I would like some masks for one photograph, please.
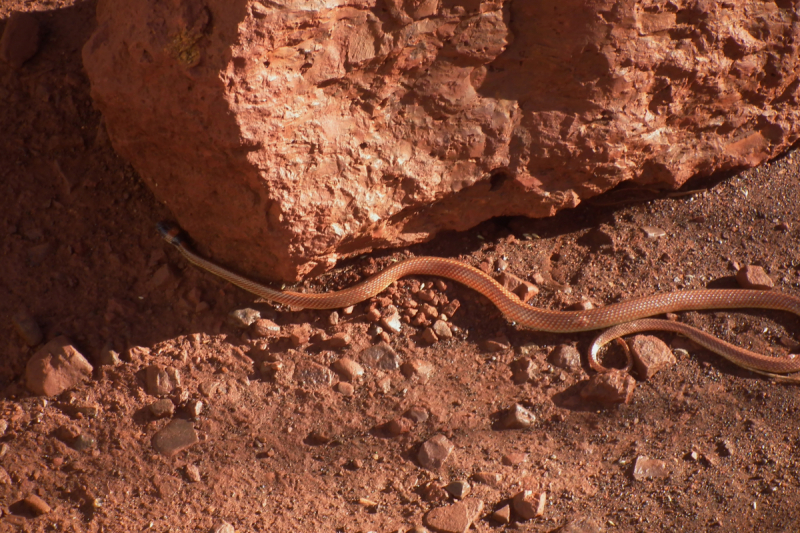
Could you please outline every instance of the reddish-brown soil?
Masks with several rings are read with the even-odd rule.
[[[581,401],[576,392],[589,371],[570,372],[550,367],[545,359],[554,345],[574,342],[584,355],[594,334],[556,335],[519,330],[505,320],[485,299],[449,281],[434,293],[462,302],[451,322],[460,330],[453,338],[427,346],[418,327],[407,326],[388,341],[404,361],[419,359],[434,365],[429,379],[369,367],[349,397],[332,385],[304,382],[289,370],[313,362],[327,367],[344,355],[360,361],[361,351],[379,341],[365,315],[372,302],[380,306],[413,298],[414,280],[402,281],[386,296],[360,305],[331,326],[330,313],[276,309],[188,264],[156,235],[155,223],[170,216],[108,144],[101,117],[92,108],[79,50],[93,29],[95,3],[7,2],[0,9],[2,22],[13,8],[36,9],[45,32],[38,54],[19,71],[0,64],[0,179],[3,185],[0,201],[0,416],[8,425],[0,444],[0,527],[1,531],[209,531],[223,519],[240,531],[307,532],[410,531],[434,507],[445,505],[425,484],[469,480],[487,515],[523,489],[548,491],[544,517],[503,525],[483,517],[472,526],[478,531],[549,531],[583,516],[605,531],[794,531],[800,521],[800,388],[759,377],[670,334],[656,334],[673,346],[688,349],[675,366],[638,385],[631,404],[608,408]],[[529,279],[537,272],[546,279],[532,305],[560,309],[586,298],[603,305],[634,296],[689,288],[734,286],[734,263],[763,265],[778,290],[800,295],[800,155],[792,154],[757,169],[715,181],[689,183],[692,194],[643,198],[648,192],[617,191],[548,220],[503,219],[408,250],[356,259],[306,288],[321,291],[345,287],[407,254],[456,257],[472,264],[488,263]],[[95,365],[94,379],[56,398],[43,399],[26,391],[23,374],[32,352],[12,327],[13,315],[31,313],[49,340],[63,334]],[[800,319],[780,312],[681,313],[679,318],[737,344],[782,356],[797,346]],[[151,437],[169,421],[151,417],[143,369],[154,362],[179,369],[183,383],[168,397],[178,408],[174,417],[191,420],[199,435],[199,443],[169,459],[153,450]],[[264,339],[226,325],[228,312],[251,306],[281,326],[281,333]],[[426,471],[416,459],[420,445],[435,434],[445,434],[456,448],[438,472]],[[290,333],[306,323],[314,333],[348,332],[351,344],[333,351],[318,340],[292,348]],[[537,416],[532,428],[496,430],[499,413],[519,402]],[[668,477],[634,480],[631,467],[639,455],[665,461]],[[417,406],[430,415],[400,436],[391,436],[384,424]],[[531,383],[514,384],[509,364],[520,356],[532,357],[539,367]],[[64,443],[64,425],[97,441],[82,452]],[[20,501],[35,493],[52,508],[39,517]],[[117,367],[100,366],[99,355],[110,347],[124,359]],[[501,474],[494,487],[472,479],[479,471]],[[667,235],[648,240],[642,227],[662,228]],[[497,352],[484,351],[487,339],[509,345]],[[203,401],[203,411],[193,418],[188,411],[195,399]],[[200,478],[194,482],[186,465],[196,465]],[[515,466],[503,463],[521,453]]]

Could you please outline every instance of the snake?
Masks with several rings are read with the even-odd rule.
[[[472,289],[488,298],[510,322],[524,329],[553,333],[574,333],[609,328],[598,336],[590,347],[587,359],[590,367],[601,374],[612,371],[599,363],[598,356],[604,345],[623,336],[645,331],[664,331],[678,333],[735,364],[748,370],[774,378],[794,382],[794,377],[786,376],[800,371],[800,357],[796,354],[780,357],[765,356],[729,343],[710,334],[681,322],[647,317],[675,312],[717,309],[765,309],[785,311],[800,316],[800,297],[771,290],[741,289],[694,289],[636,297],[616,303],[584,310],[550,310],[530,306],[482,270],[454,259],[428,256],[413,257],[400,261],[352,286],[338,291],[322,293],[302,293],[274,289],[238,274],[203,257],[194,251],[185,232],[176,223],[160,222],[157,226],[158,232],[165,241],[175,247],[188,262],[264,299],[296,309],[337,309],[349,307],[379,294],[394,282],[406,276],[419,275],[447,278]],[[628,369],[633,365],[627,349]]]

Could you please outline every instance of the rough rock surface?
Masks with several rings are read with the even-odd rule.
[[[92,366],[81,353],[74,348],[66,337],[61,336],[52,340],[35,353],[28,362],[26,368],[26,385],[34,394],[46,396],[55,396],[90,378],[93,370]]]
[[[98,6],[98,27],[82,52],[94,100],[105,116],[109,136],[117,152],[130,161],[185,228],[218,259],[251,273],[289,281],[328,270],[341,258],[378,247],[399,246],[428,239],[444,229],[463,230],[489,218],[504,215],[547,216],[631,179],[646,186],[677,187],[694,175],[758,164],[776,155],[797,140],[800,123],[797,103],[800,26],[794,3],[752,1],[722,3],[684,0],[663,4],[634,0],[619,2],[474,0],[467,2],[379,0],[332,1],[106,0]]]

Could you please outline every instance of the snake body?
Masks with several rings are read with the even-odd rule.
[[[318,309],[334,309],[347,307],[377,295],[395,281],[408,275],[427,275],[447,278],[458,282],[486,296],[509,320],[526,329],[556,333],[569,333],[611,328],[600,335],[591,346],[588,359],[590,366],[600,373],[609,371],[596,360],[600,348],[611,340],[636,332],[658,330],[679,333],[740,366],[767,375],[800,372],[800,358],[793,354],[785,358],[769,357],[735,346],[693,327],[674,321],[644,318],[665,313],[693,310],[755,308],[787,311],[800,316],[800,298],[775,291],[736,289],[689,290],[634,298],[615,304],[581,311],[559,311],[536,308],[522,302],[517,296],[481,270],[456,260],[436,257],[415,257],[397,263],[351,287],[331,293],[309,294],[276,290],[242,276],[200,256],[190,248],[181,229],[174,224],[163,222],[158,225],[160,235],[176,248],[187,261],[260,297],[295,308]]]

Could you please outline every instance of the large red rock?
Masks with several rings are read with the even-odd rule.
[[[80,384],[90,378],[94,368],[66,337],[60,336],[49,342],[37,351],[29,360],[26,366],[26,385],[34,394],[42,396],[55,396]]]
[[[676,0],[672,2],[559,0],[525,1],[365,0],[281,0],[261,3],[250,0],[100,0],[97,30],[84,49],[85,66],[115,149],[133,164],[153,191],[207,252],[243,271],[275,279],[292,280],[331,268],[340,258],[369,250],[423,241],[446,229],[463,230],[487,218],[503,215],[547,216],[629,180],[673,189],[695,175],[756,164],[776,155],[798,139],[798,8],[795,2]]]

